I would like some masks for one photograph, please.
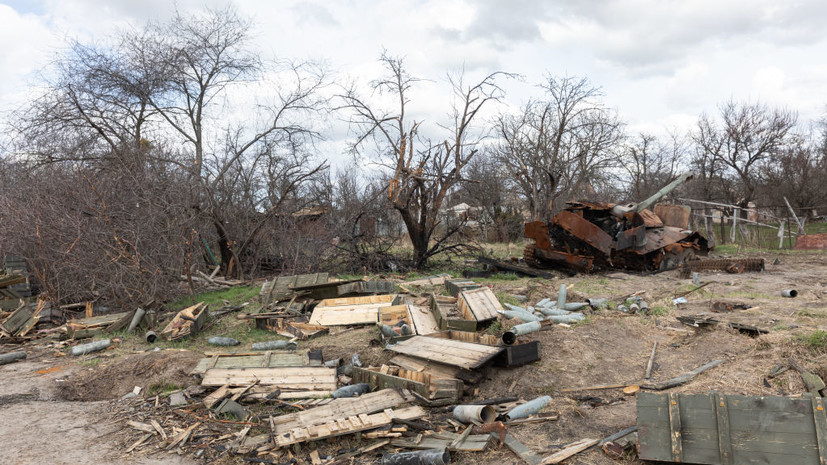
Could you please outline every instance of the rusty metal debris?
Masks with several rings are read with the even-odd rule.
[[[638,204],[621,205],[589,202],[570,202],[565,210],[552,218],[550,222],[535,221],[525,224],[525,237],[535,240],[525,248],[524,257],[527,264],[533,267],[554,267],[572,269],[576,271],[589,272],[607,269],[624,269],[640,271],[668,270],[681,266],[698,255],[706,255],[710,250],[707,239],[697,232],[670,225],[648,208],[693,176],[688,173],[681,176],[654,195]]]

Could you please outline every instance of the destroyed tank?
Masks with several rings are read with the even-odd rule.
[[[527,265],[537,268],[560,268],[583,272],[592,272],[611,269],[642,271],[660,271],[677,268],[700,255],[707,255],[710,249],[707,239],[697,232],[687,229],[689,216],[688,207],[676,206],[659,206],[660,216],[649,210],[655,203],[692,177],[692,173],[686,173],[644,201],[636,204],[612,204],[583,201],[567,203],[567,207],[548,222],[534,221],[525,224],[525,236],[534,242],[526,246],[524,256]]]

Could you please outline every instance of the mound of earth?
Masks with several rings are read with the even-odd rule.
[[[145,390],[164,390],[182,388],[198,383],[197,379],[189,374],[201,356],[196,353],[188,351],[173,351],[167,350],[133,355],[113,361],[103,368],[95,367],[88,370],[77,371],[74,375],[61,384],[58,395],[62,400],[81,401],[95,401],[119,398],[132,391],[136,385]]]

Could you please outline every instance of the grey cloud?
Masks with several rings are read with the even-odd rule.
[[[769,43],[789,46],[814,44],[824,39],[823,25],[827,20],[827,3],[816,0],[799,2],[755,1],[731,2],[693,2],[653,1],[633,6],[618,0],[587,0],[557,4],[550,22],[562,28],[572,23],[584,23],[594,27],[599,33],[587,39],[597,58],[632,74],[657,74],[669,72],[673,64],[693,54],[701,54],[719,47],[734,47],[749,43]]]
[[[534,0],[513,0],[509,1],[493,0],[477,0],[470,2],[475,9],[475,13],[469,26],[463,30],[456,29],[434,28],[434,32],[442,38],[449,41],[459,40],[468,41],[479,40],[500,50],[507,50],[517,43],[524,42],[532,42],[542,38],[539,26],[540,22],[548,18],[549,2]]]
[[[297,16],[300,23],[307,24],[318,24],[323,26],[334,27],[340,26],[340,24],[330,12],[323,6],[315,3],[304,2],[294,5],[291,9]]]

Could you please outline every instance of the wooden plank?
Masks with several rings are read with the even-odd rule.
[[[311,360],[307,352],[300,353],[294,352],[268,352],[263,354],[236,356],[232,354],[217,354],[212,357],[200,359],[190,374],[204,374],[208,369],[217,368],[253,368],[260,367],[264,368],[287,367],[322,366],[321,361],[316,359]]]
[[[669,393],[668,407],[670,420],[670,432],[672,456],[672,460],[676,462],[681,462],[682,460],[681,420],[679,400],[679,396],[678,393]]]
[[[393,447],[423,450],[426,449],[447,449],[453,452],[483,452],[491,442],[493,438],[488,434],[470,435],[455,445],[453,443],[460,435],[448,432],[440,432],[430,436],[422,437],[417,443],[416,438],[399,438],[389,441]]]
[[[262,385],[275,385],[283,389],[308,390],[335,390],[337,386],[336,381],[336,369],[324,367],[277,367],[273,368],[248,368],[232,369],[218,368],[208,369],[204,374],[201,384],[205,386],[222,386],[226,384],[233,386],[244,386],[258,382]]]
[[[298,428],[286,433],[274,434],[273,441],[276,448],[284,447],[290,445],[303,442],[354,433],[370,429],[378,428],[392,423],[393,418],[398,418],[406,420],[412,420],[425,416],[426,412],[420,407],[414,406],[396,410],[380,412],[368,415],[364,421],[352,416],[345,421],[337,421],[334,428],[329,423],[307,428]]]
[[[467,369],[474,369],[483,365],[501,352],[503,348],[437,338],[431,338],[420,336],[415,337],[398,343],[388,349],[395,352],[438,362]]]
[[[413,357],[406,355],[397,355],[388,362],[410,371],[415,371],[429,374],[433,378],[452,379],[456,378],[458,373],[462,371],[461,369],[456,367]]]
[[[816,396],[812,396],[812,405],[818,451],[819,459],[819,464],[823,465],[827,464],[827,413],[825,413],[823,398]]]
[[[472,290],[466,290],[459,293],[458,306],[464,315],[468,312],[470,317],[480,322],[496,319],[499,315],[498,311],[504,311],[503,307],[490,288],[486,287]]]
[[[14,335],[33,317],[36,307],[33,305],[24,305],[13,312],[2,324],[2,329],[8,333]]]
[[[365,296],[342,298],[334,298],[321,300],[317,306],[322,307],[349,306],[354,306],[370,304],[383,304],[392,305],[394,301],[398,298],[398,294],[386,294],[384,295]]]
[[[540,463],[542,465],[557,464],[579,453],[600,442],[600,439],[583,439],[568,445],[563,449],[551,455],[544,458]]]
[[[717,430],[721,465],[730,465],[732,462],[732,454],[731,435],[729,417],[729,413],[727,407],[727,402],[725,396],[712,392],[710,397],[715,413],[717,424]]]
[[[359,281],[351,283],[343,284],[337,286],[337,295],[364,294],[390,294],[394,292],[394,284],[389,281]]]
[[[539,465],[543,459],[540,456],[536,454],[530,449],[515,438],[509,433],[506,436],[504,443],[508,448],[522,459],[522,460],[531,465]],[[499,440],[499,437],[498,433],[489,433],[494,438]]]
[[[368,324],[376,324],[378,320],[378,313],[379,307],[372,305],[364,306],[342,307],[316,307],[313,312],[309,321],[310,324],[324,326],[338,326]]]
[[[419,335],[426,335],[435,333],[440,331],[437,323],[433,315],[427,307],[410,305],[410,315],[414,325],[415,333]]]
[[[443,404],[458,402],[462,394],[463,388],[463,383],[456,379],[433,379],[428,375],[417,372],[409,372],[401,368],[396,374],[384,373],[366,368],[353,367],[353,375],[354,381],[368,384],[375,389],[385,389],[389,388],[402,389],[407,389],[416,393],[429,400]]]
[[[302,411],[276,417],[271,417],[270,422],[273,434],[282,434],[297,428],[305,428],[326,423],[332,418],[341,418],[356,415],[373,413],[396,407],[412,401],[414,398],[409,394],[390,389],[387,389],[365,394],[359,397],[334,399],[327,404]]]

